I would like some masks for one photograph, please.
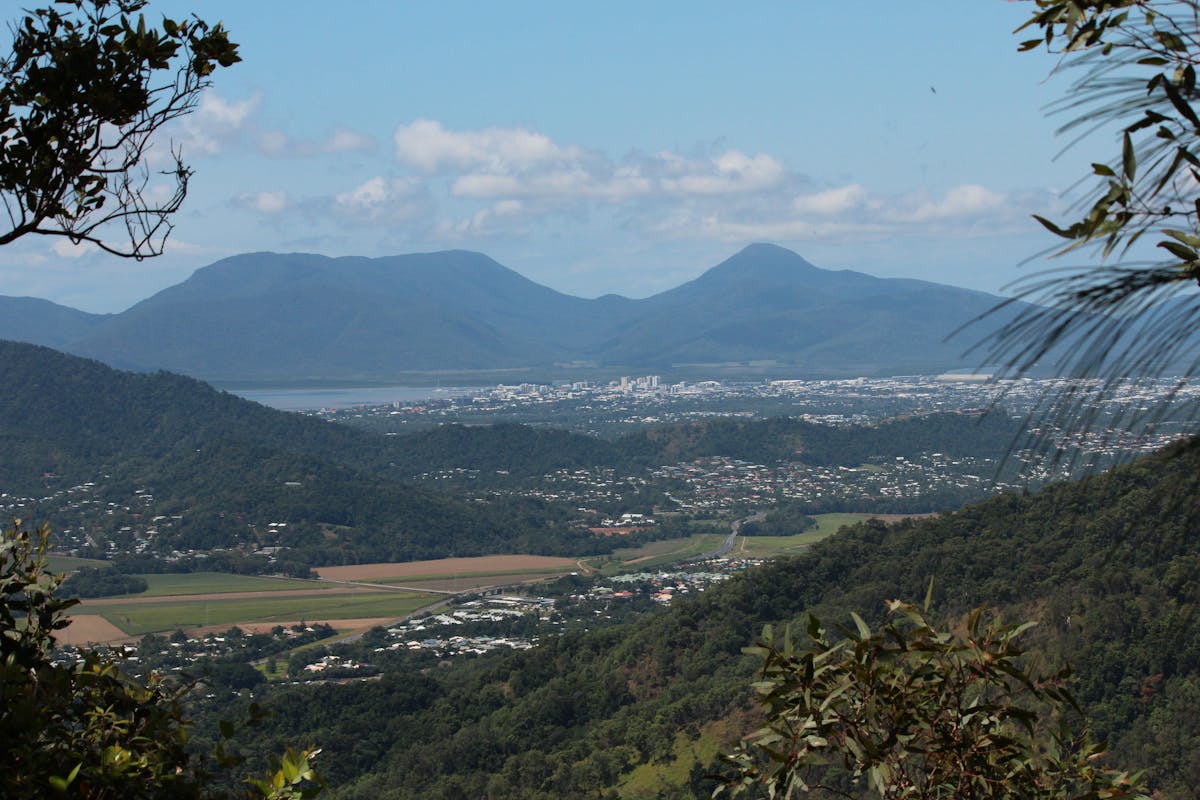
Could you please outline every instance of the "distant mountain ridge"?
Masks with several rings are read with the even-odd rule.
[[[612,295],[590,300],[563,294],[529,280],[479,252],[451,251],[375,258],[263,253],[242,254],[219,261],[117,315],[91,315],[36,299],[0,297],[0,337],[45,345],[128,369],[173,371],[212,381],[389,380],[411,371],[546,368],[561,362],[660,371],[691,364],[770,363],[795,374],[932,372],[977,365],[963,354],[971,341],[945,341],[956,328],[999,304],[999,297],[943,285],[816,268],[794,252],[770,244],[751,245],[694,280],[640,301]]]

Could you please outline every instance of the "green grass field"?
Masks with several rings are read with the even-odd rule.
[[[207,625],[227,625],[256,622],[279,622],[303,620],[330,620],[381,617],[400,617],[435,601],[439,596],[418,593],[365,591],[361,593],[275,598],[265,597],[226,599],[196,600],[176,602],[115,604],[96,608],[97,612],[110,622],[130,634],[134,635]]]
[[[856,513],[829,513],[816,515],[812,518],[817,519],[817,526],[813,529],[804,533],[819,533],[823,537],[835,533],[842,527],[874,518],[874,514]]]
[[[698,534],[690,537],[652,542],[639,548],[617,551],[615,557],[609,558],[603,557],[585,560],[603,575],[614,575],[624,572],[650,570],[662,565],[712,552],[719,548],[726,535],[715,533],[713,534]]]
[[[149,574],[139,575],[149,583],[148,591],[137,596],[167,596],[193,594],[213,594],[250,591],[254,592],[329,588],[328,585],[313,581],[262,577],[206,572],[178,574]]]
[[[47,561],[50,569],[55,572],[70,572],[84,567],[101,568],[111,566],[110,562],[101,560],[57,555],[47,555]]]
[[[778,536],[740,537],[734,551],[735,554],[763,558],[794,554],[805,549],[812,544],[837,532],[841,527],[872,518],[873,515],[849,513],[831,513],[813,516],[818,521],[815,527],[802,533],[791,536]]]
[[[651,570],[677,561],[702,555],[717,550],[729,529],[727,523],[722,533],[698,534],[690,537],[653,542],[639,548],[619,551],[612,557],[599,557],[584,560],[604,576],[634,571]],[[813,516],[818,522],[814,528],[792,536],[776,536],[740,537],[732,555],[765,558],[794,554],[835,533],[843,526],[851,525],[871,518],[875,515],[859,513],[828,513]]]

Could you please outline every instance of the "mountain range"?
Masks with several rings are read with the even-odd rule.
[[[212,381],[394,380],[410,372],[494,370],[544,370],[557,365],[666,372],[691,366],[764,368],[791,375],[933,372],[978,366],[964,351],[987,331],[946,341],[958,327],[998,305],[1000,297],[917,280],[879,278],[855,271],[818,269],[790,250],[771,245],[753,244],[690,282],[642,300],[610,295],[591,300],[570,296],[535,283],[480,253],[452,251],[375,258],[263,253],[235,255],[198,270],[189,278],[117,314],[95,315],[32,298],[0,297],[0,337],[48,346],[124,368],[145,371],[164,369]]]

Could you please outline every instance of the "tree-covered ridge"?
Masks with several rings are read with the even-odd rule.
[[[567,530],[558,511],[543,504],[502,499],[478,508],[443,494],[407,485],[386,475],[389,454],[399,449],[389,439],[267,408],[215,390],[195,380],[165,373],[149,375],[115,371],[98,363],[29,345],[0,341],[0,364],[7,381],[18,389],[0,399],[0,444],[6,456],[0,464],[0,480],[8,491],[39,493],[44,487],[103,480],[109,493],[130,495],[143,486],[153,495],[152,514],[177,516],[170,548],[192,549],[225,548],[254,537],[260,545],[291,547],[291,558],[311,564],[410,559],[495,552],[589,552],[593,537]],[[288,521],[289,527],[266,537],[267,521]],[[65,526],[75,519],[52,520]]]
[[[766,623],[790,622],[809,610],[828,620],[845,620],[853,608],[878,625],[887,599],[923,597],[930,576],[935,578],[935,610],[952,622],[978,604],[995,603],[1008,619],[1037,619],[1030,643],[1052,664],[1070,663],[1077,675],[1076,691],[1099,739],[1108,739],[1115,766],[1148,768],[1151,784],[1167,798],[1186,797],[1200,776],[1191,756],[1200,744],[1200,722],[1189,710],[1200,695],[1200,640],[1191,621],[1200,608],[1200,543],[1192,533],[1200,526],[1200,442],[1193,442],[1082,482],[1057,485],[1033,495],[1005,495],[939,518],[896,525],[864,523],[813,547],[808,554],[751,573],[632,625],[550,640],[533,651],[483,659],[452,670],[390,675],[371,685],[288,689],[268,700],[278,713],[273,729],[277,737],[309,736],[327,748],[331,773],[342,797],[594,797],[628,782],[640,763],[676,775],[679,786],[662,797],[698,797],[701,775],[715,764],[687,764],[693,753],[712,754],[755,725],[747,716],[748,682],[755,664],[740,654]],[[640,796],[626,785],[623,796]]]
[[[984,415],[966,414],[932,414],[891,420],[875,425],[840,428],[783,417],[765,420],[747,420],[724,418],[650,428],[618,439],[617,445],[631,457],[656,465],[710,456],[724,456],[766,463],[794,461],[823,466],[855,466],[877,458],[887,459],[933,451],[992,459],[1005,455],[1020,431],[1020,425],[1002,413]]]
[[[113,469],[175,456],[228,439],[246,444],[275,445],[285,441],[293,452],[326,456],[332,460],[349,459],[352,451],[368,464],[378,463],[378,439],[342,427],[327,425],[297,415],[283,414],[212,388],[197,380],[164,372],[149,374],[116,371],[102,364],[41,347],[0,340],[0,372],[14,389],[0,398],[0,439],[7,457],[0,464],[0,480],[18,489],[36,489],[44,472],[51,472],[70,480],[87,480],[96,474],[97,468]]]
[[[1021,424],[1000,412],[989,414],[931,414],[891,420],[875,425],[840,428],[785,417],[755,420],[720,417],[692,422],[651,426],[611,441],[562,431],[507,423],[485,426],[447,425],[428,431],[397,437],[397,451],[389,455],[391,468],[411,474],[448,468],[502,471],[525,476],[538,476],[559,468],[604,467],[625,470],[645,469],[704,457],[721,456],[768,464],[793,461],[822,466],[856,466],[872,460],[937,451],[952,455],[997,458],[1005,456],[1021,431]]]

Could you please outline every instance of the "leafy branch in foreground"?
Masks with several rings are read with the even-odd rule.
[[[54,596],[63,576],[50,572],[46,564],[49,530],[44,527],[33,532],[19,521],[0,532],[0,731],[0,797],[43,798],[269,798],[273,800],[298,800],[315,795],[322,786],[310,763],[318,751],[286,752],[265,779],[249,781],[245,791],[231,795],[218,787],[219,770],[226,772],[241,761],[218,744],[211,759],[199,757],[189,749],[190,722],[184,716],[183,699],[188,687],[175,685],[156,675],[141,683],[123,672],[116,663],[95,652],[86,652],[77,664],[56,660],[52,652],[55,634],[71,623],[64,613],[79,601]],[[221,723],[222,740],[234,735],[238,726]]]
[[[842,638],[833,641],[812,616],[799,644],[793,642],[790,628],[778,637],[768,626],[761,646],[748,650],[764,657],[761,679],[755,686],[767,715],[766,724],[725,759],[737,770],[713,794],[763,797],[986,798],[1080,800],[1147,797],[1138,777],[1107,769],[1097,763],[1104,750],[1084,733],[1073,732],[1068,721],[1079,712],[1066,686],[1067,669],[1044,676],[1027,666],[1016,638],[1032,624],[1005,625],[980,608],[970,615],[963,635],[933,628],[922,609],[893,600],[886,622],[875,632],[854,614],[854,629],[838,629]]]
[[[1171,411],[1176,393],[1159,403],[1113,411],[1105,407],[1119,392],[1143,377],[1174,376],[1195,377],[1200,371],[1196,332],[1200,309],[1194,290],[1200,279],[1200,114],[1197,110],[1196,62],[1200,59],[1200,2],[1189,0],[1036,0],[1036,10],[1018,32],[1035,30],[1039,35],[1020,44],[1022,50],[1046,49],[1060,58],[1057,72],[1076,75],[1064,97],[1050,111],[1071,116],[1058,132],[1072,136],[1072,146],[1093,132],[1117,130],[1119,145],[1111,160],[1091,164],[1092,189],[1080,200],[1080,218],[1063,225],[1038,216],[1038,222],[1064,242],[1053,255],[1088,252],[1099,264],[1040,273],[1016,287],[1015,297],[992,312],[1015,310],[1016,314],[978,349],[1008,375],[1020,375],[1036,365],[1051,366],[1058,374],[1083,380],[1072,389],[1047,400],[1038,421],[1046,428],[1069,432],[1093,430],[1105,423],[1124,428],[1158,420]],[[1047,429],[1042,445],[1052,445],[1054,433]],[[1182,411],[1193,420],[1200,414],[1200,408]]]
[[[0,246],[29,234],[64,236],[74,243],[85,241],[117,255],[141,258],[160,254],[171,227],[170,219],[184,201],[191,172],[177,148],[155,157],[151,152],[154,135],[167,124],[192,112],[215,70],[241,60],[221,24],[210,25],[196,16],[180,21],[164,18],[160,30],[148,25],[141,13],[148,0],[57,0],[51,6],[28,11],[12,29],[12,52],[0,61],[0,198],[7,220],[0,228]],[[156,157],[163,167],[155,173],[150,167]]]

